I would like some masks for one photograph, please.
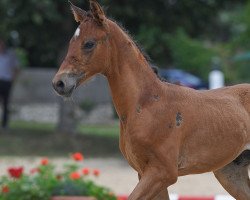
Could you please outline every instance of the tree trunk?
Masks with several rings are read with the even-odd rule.
[[[62,133],[72,134],[76,133],[77,125],[77,119],[76,104],[72,101],[66,101],[61,98],[59,100],[59,119],[57,127],[57,130]]]

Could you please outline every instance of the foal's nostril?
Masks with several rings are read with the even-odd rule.
[[[60,89],[64,89],[65,85],[65,83],[63,81],[59,80],[56,84],[56,88]]]
[[[55,77],[52,82],[53,87],[55,91],[58,95],[65,96],[70,96],[75,88],[76,86],[77,78],[74,76],[70,76],[70,74],[66,73],[62,73],[56,76]]]

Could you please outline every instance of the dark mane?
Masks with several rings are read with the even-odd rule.
[[[166,79],[163,78],[159,75],[158,68],[155,64],[152,63],[152,59],[150,57],[145,51],[143,47],[132,37],[128,30],[124,28],[124,26],[120,23],[114,20],[114,19],[110,19],[119,26],[122,30],[123,31],[128,35],[131,40],[139,50],[140,52],[148,63],[152,70],[157,76],[161,81],[166,82],[167,82]]]
[[[109,17],[109,21],[110,20],[119,26],[119,29],[120,27],[122,31],[124,31],[135,45],[138,49],[149,65],[155,74],[156,74],[159,79],[163,81],[163,78],[160,77],[158,71],[158,67],[154,64],[152,63],[152,59],[150,57],[145,51],[143,47],[134,39],[127,29],[125,29],[125,28],[121,23],[116,21],[116,20],[111,17]],[[86,14],[87,17],[93,19],[93,15],[91,11],[88,11]],[[105,11],[103,12],[107,12],[108,8],[109,7],[103,7],[101,8]]]
[[[126,30],[122,24],[118,22],[113,19],[110,20],[112,21],[118,25],[122,30],[123,31],[128,35],[131,40],[132,42],[133,40],[133,42],[139,50],[140,52],[149,64],[150,66],[152,61],[149,55],[145,52],[143,47],[133,38],[127,29]]]

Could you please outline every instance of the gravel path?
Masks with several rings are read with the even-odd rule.
[[[137,175],[135,171],[130,167],[128,165],[126,161],[122,159],[112,158],[97,158],[95,159],[85,159],[83,163],[83,167],[96,168],[102,171],[100,175],[96,180],[99,184],[104,185],[112,189],[115,193],[120,194],[129,194],[133,189],[137,183]],[[207,174],[195,175],[187,176],[179,178],[177,183],[169,188],[170,193],[174,193],[184,195],[203,195],[207,196],[221,194],[227,194],[225,190],[219,185],[217,181],[211,173],[205,173]],[[13,166],[24,166],[27,173],[28,173],[30,169],[38,165],[41,158],[39,157],[0,157],[0,175],[6,174],[6,168]],[[65,163],[71,161],[66,158],[54,158],[50,160],[58,167],[59,171],[61,167]]]

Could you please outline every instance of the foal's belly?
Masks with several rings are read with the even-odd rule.
[[[249,140],[250,127],[249,126],[249,116],[243,107],[240,107],[236,104],[235,106],[223,107],[214,107],[210,106],[210,110],[208,109],[202,113],[197,112],[197,116],[193,117],[191,122],[198,125],[188,126],[184,127],[181,131],[182,138],[184,138],[180,147],[178,167],[179,176],[190,174],[202,173],[216,170],[224,166],[233,160],[242,152]],[[210,111],[212,107],[212,111]]]
[[[238,147],[234,146],[230,149],[225,149],[221,148],[221,149],[217,148],[213,150],[214,149],[207,149],[207,151],[203,150],[192,155],[187,155],[184,154],[179,156],[178,171],[179,176],[181,176],[191,174],[197,174],[209,172],[217,170],[221,168],[229,163],[237,157],[241,152]]]
[[[180,149],[179,159],[178,166],[178,171],[180,176],[184,175],[193,174],[203,173],[216,170],[221,168],[233,160],[242,152],[246,145],[246,130],[244,130],[240,124],[236,125],[235,124],[231,131],[227,129],[221,132],[210,132],[209,129],[201,131],[200,133],[194,133],[193,136],[186,140]],[[234,127],[238,126],[238,128]]]

